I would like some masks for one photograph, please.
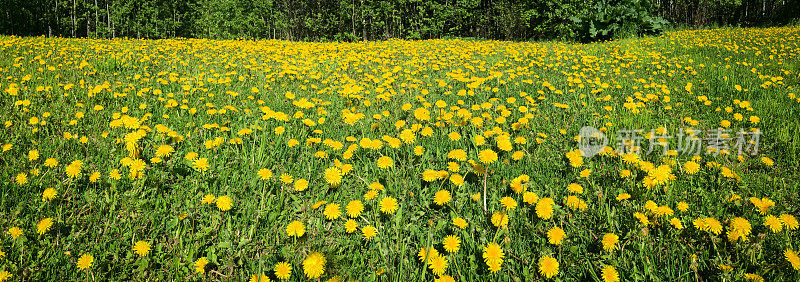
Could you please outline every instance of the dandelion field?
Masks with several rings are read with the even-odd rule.
[[[0,280],[288,280],[586,281],[651,280],[682,281],[798,281],[800,265],[798,238],[798,150],[800,146],[800,27],[715,29],[668,32],[664,35],[589,44],[508,42],[476,40],[387,41],[352,43],[182,39],[164,40],[103,40],[0,36],[0,101],[2,128],[0,135]],[[623,129],[644,129],[642,139],[690,130],[728,129],[734,140],[737,130],[762,133],[757,152],[739,154],[735,149],[703,150],[697,155],[680,153],[676,138],[663,138],[667,154],[651,153],[620,153],[615,135]],[[611,138],[607,147],[591,158],[579,150],[581,127],[593,126]]]

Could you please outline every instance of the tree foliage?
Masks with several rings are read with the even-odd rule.
[[[271,38],[293,40],[340,40],[351,41],[395,38],[418,39],[449,37],[476,37],[506,40],[532,40],[555,39],[594,41],[632,35],[657,33],[669,22],[688,26],[727,25],[783,25],[796,18],[800,0],[605,0],[597,1],[575,0],[312,0],[305,1],[285,0],[0,0],[0,34],[108,38],[121,37],[144,38],[195,37],[206,38]]]
[[[583,17],[571,17],[571,19],[577,27],[579,39],[586,41],[593,41],[606,40],[616,36],[624,36],[644,34],[652,34],[660,32],[667,24],[666,20],[651,14],[651,8],[648,1],[640,0],[601,0],[596,2],[589,8],[589,12]]]

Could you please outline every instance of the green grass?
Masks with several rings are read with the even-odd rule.
[[[0,272],[8,271],[14,280],[246,280],[258,272],[273,275],[274,264],[285,261],[293,267],[291,280],[305,280],[302,261],[312,252],[322,252],[328,260],[321,280],[430,280],[437,277],[417,256],[419,249],[433,247],[448,258],[446,274],[461,280],[546,280],[537,264],[544,255],[556,258],[560,265],[556,279],[572,281],[601,280],[603,265],[614,266],[623,280],[743,280],[745,273],[757,274],[769,281],[796,281],[800,276],[783,254],[786,249],[797,251],[798,230],[770,231],[749,197],[768,198],[775,202],[768,215],[798,215],[797,153],[800,148],[799,100],[793,99],[800,79],[799,27],[761,29],[720,29],[672,32],[665,35],[590,44],[528,43],[470,40],[389,41],[356,43],[306,43],[279,41],[112,40],[0,37],[0,106],[3,122],[0,143],[10,146],[0,154],[0,252]],[[714,129],[727,119],[733,128],[759,128],[762,132],[759,154],[746,156],[702,154],[700,171],[692,176],[682,169],[691,156],[642,155],[642,160],[657,166],[668,163],[675,178],[650,190],[641,184],[648,172],[613,155],[584,158],[582,166],[573,168],[565,155],[579,146],[574,138],[582,126],[605,127],[616,149],[615,134],[624,128],[651,130],[663,125],[673,135],[681,128]],[[315,203],[323,200],[343,207],[356,198],[364,202],[365,210],[358,219],[359,231],[346,233],[343,219],[327,220]],[[380,150],[359,148],[348,157],[347,148],[363,138],[395,137],[416,125],[432,128],[434,133],[393,149],[385,139]],[[555,200],[553,218],[539,219],[534,207],[509,188],[510,180],[524,174],[530,177],[526,190]],[[122,158],[130,157],[123,138],[139,128],[147,134],[135,143],[139,158],[148,163],[140,178],[130,179]],[[467,162],[446,159],[452,149],[463,149],[475,163],[481,150],[492,149],[500,156],[483,175]],[[457,163],[466,181],[460,187],[447,180],[423,181],[424,170],[447,170],[450,161]],[[500,272],[491,273],[484,262],[483,248],[496,241],[506,252]],[[519,207],[509,211],[509,228],[497,228],[490,222],[503,197],[514,197]],[[746,242],[730,242],[726,235],[734,217],[747,218],[753,229]],[[495,129],[528,140],[507,152],[500,150],[489,131]],[[353,167],[338,187],[327,184],[323,172],[338,161]],[[569,183],[578,183],[586,190],[577,196],[589,206],[584,212],[564,205]],[[693,220],[707,217],[717,218],[725,228],[719,236],[693,227]],[[232,197],[233,209],[226,211],[200,202],[205,194]],[[283,173],[310,181],[307,191],[298,191],[278,179]],[[561,245],[548,244],[547,230],[558,225],[568,234]],[[378,202],[387,195],[397,199],[400,208],[392,214],[381,213]],[[112,127],[111,122],[123,114],[139,119],[140,128]],[[604,251],[600,240],[606,232],[619,235],[618,251]],[[299,238],[286,236],[286,225],[295,220],[303,222],[307,233]],[[210,162],[208,171],[198,171],[184,156],[191,151]],[[462,249],[452,255],[440,244],[447,235],[459,236]],[[643,206],[648,201],[673,209],[673,216],[654,216]],[[160,145],[171,145],[176,151],[157,164],[151,161]],[[446,188],[454,199],[444,206],[433,204],[434,193]],[[73,160],[83,161],[81,177],[69,178],[64,171]],[[91,268],[80,271],[75,264],[84,252],[95,257]],[[137,241],[147,241],[153,248],[145,258],[131,250]],[[363,198],[374,181],[386,186],[374,200]],[[343,121],[342,110],[366,115],[352,126]],[[735,180],[706,165],[714,161],[741,177]],[[375,162],[382,155],[394,159],[393,169],[379,169]],[[44,234],[37,234],[37,222],[50,217],[55,223]],[[487,188],[488,213],[472,196]],[[359,230],[368,225],[378,228],[378,236],[366,240]],[[431,120],[418,120],[413,112],[423,106],[431,111]],[[288,121],[262,118],[269,110],[288,114]],[[58,191],[56,199],[43,202],[41,193],[48,187]],[[198,274],[193,263],[203,256],[211,262]],[[274,172],[271,180],[260,180],[256,173],[264,167]],[[454,217],[463,217],[470,224],[463,230],[451,224]],[[642,102],[637,112],[624,107],[627,98]],[[308,109],[292,104],[303,97],[314,104]],[[226,142],[210,149],[204,145],[219,136]],[[20,227],[24,234],[15,240],[6,230]],[[466,86],[477,78],[488,78],[475,90]],[[158,132],[156,125],[166,126],[178,139]],[[528,114],[529,124],[515,129],[512,125]],[[644,213],[652,224],[643,225],[633,214]],[[486,145],[478,146],[471,139],[486,134]],[[491,115],[478,127],[470,118]],[[669,224],[672,217],[682,221],[682,231]],[[737,106],[733,100],[748,101],[753,110]],[[51,169],[43,163],[53,157],[60,163]],[[457,131],[463,138],[454,142],[446,135]],[[39,150],[39,159],[29,160],[29,150]],[[115,168],[123,175],[118,181],[109,177]],[[676,207],[682,200],[690,205],[684,213]],[[615,200],[620,193],[630,193],[631,200]],[[472,116],[464,120],[457,109],[466,109]],[[775,160],[773,167],[762,163],[761,156]],[[88,178],[96,171],[102,175],[95,183]],[[579,176],[584,168],[593,171],[588,178]],[[414,153],[416,145],[425,148],[422,156]],[[511,158],[515,151],[523,152],[520,161]],[[748,121],[751,115],[761,118],[757,125]],[[495,122],[508,109],[505,123]],[[286,145],[291,138],[300,142],[296,147]],[[97,94],[89,90],[108,82]],[[273,130],[281,125],[287,131],[281,135]],[[719,270],[721,264],[732,267],[730,272]],[[236,134],[247,127],[253,134]],[[317,125],[304,126],[306,117]],[[619,176],[627,168],[633,176]],[[327,158],[313,156],[323,150]],[[22,172],[29,181],[19,183]],[[687,125],[686,116],[698,124]]]

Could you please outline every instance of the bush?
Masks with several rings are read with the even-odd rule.
[[[602,41],[617,38],[638,35],[649,35],[661,33],[668,23],[667,21],[650,13],[650,5],[648,1],[644,0],[602,0],[595,3],[583,17],[571,17],[577,35],[576,39],[583,42]]]

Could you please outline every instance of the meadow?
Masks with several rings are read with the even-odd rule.
[[[52,280],[397,281],[625,281],[800,281],[798,153],[800,146],[800,26],[769,28],[732,28],[676,31],[654,36],[587,44],[452,39],[415,41],[395,40],[348,43],[181,39],[155,40],[0,37],[0,191],[0,281]],[[596,156],[584,149],[583,126],[597,128],[593,135],[609,137]],[[631,139],[620,134],[634,129]],[[707,132],[723,132],[717,139]]]

